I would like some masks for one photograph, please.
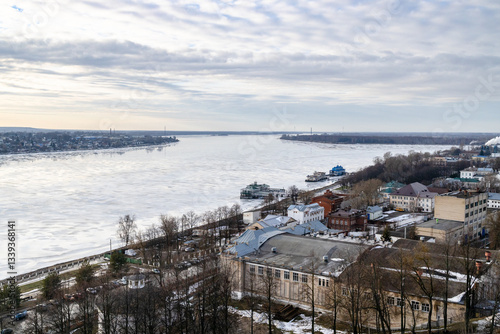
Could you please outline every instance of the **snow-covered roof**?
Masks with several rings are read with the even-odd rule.
[[[373,213],[380,211],[382,211],[382,208],[378,206],[368,206],[366,210],[366,212]]]
[[[314,211],[318,211],[324,209],[317,203],[311,203],[313,204],[306,205],[302,204],[296,205],[290,205],[288,208],[289,212],[291,210],[297,209],[299,211],[303,212]]]

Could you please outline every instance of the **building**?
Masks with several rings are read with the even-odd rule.
[[[368,206],[366,210],[366,212],[368,220],[375,220],[383,216],[383,211],[381,207],[377,206]]]
[[[434,210],[434,197],[438,194],[436,193],[430,192],[426,186],[418,182],[414,182],[396,191],[389,195],[390,203],[396,210],[414,212],[416,211],[431,212]]]
[[[340,165],[337,165],[330,170],[329,175],[332,176],[342,176],[346,174],[346,170]]]
[[[297,205],[290,205],[288,209],[288,216],[296,220],[300,224],[316,220],[324,220],[324,208],[317,203],[306,205],[301,204]]]
[[[460,171],[460,178],[463,179],[476,179],[480,181],[483,181],[485,176],[491,175],[495,173],[493,169],[491,168],[482,168],[470,167]]]
[[[487,208],[490,209],[500,209],[500,194],[496,193],[488,193]]]
[[[311,203],[316,203],[320,205],[320,206],[324,208],[324,218],[326,218],[330,213],[335,211],[335,210],[339,209],[344,198],[335,194],[332,191],[328,190],[323,193],[325,194],[312,198]]]
[[[248,211],[243,213],[243,222],[248,225],[252,224],[259,220],[261,215],[260,209],[255,211]]]
[[[428,213],[432,212],[434,208],[435,198],[438,194],[439,193],[433,192],[421,192],[417,198],[417,208],[422,212],[428,212]]]
[[[379,190],[385,200],[390,200],[390,196],[391,194],[405,186],[405,184],[395,181],[390,181],[381,187]]]
[[[436,244],[429,244],[427,255],[432,266],[428,268],[417,267],[413,270],[399,272],[398,257],[404,258],[420,252],[421,242],[410,240],[400,240],[390,248],[369,246],[363,244],[294,235],[271,229],[267,231],[246,231],[232,248],[228,249],[221,254],[222,263],[230,267],[231,272],[235,272],[234,291],[236,296],[241,297],[252,295],[266,296],[267,291],[271,291],[274,302],[302,307],[309,309],[313,301],[317,312],[331,312],[328,296],[336,290],[339,303],[347,305],[356,297],[356,307],[363,311],[363,327],[375,327],[378,320],[372,287],[374,280],[384,299],[384,304],[392,319],[391,329],[397,330],[400,325],[398,320],[401,308],[405,308],[407,329],[414,326],[421,329],[426,325],[431,305],[433,309],[432,318],[433,326],[442,325],[445,287],[448,294],[448,322],[452,323],[463,319],[465,310],[463,299],[466,283],[463,279],[457,279],[457,275],[464,276],[464,269],[460,268],[459,261],[453,261],[449,280],[445,280],[444,261],[444,251]],[[422,276],[425,281],[429,275],[439,271],[443,273],[434,279],[433,299],[431,304],[415,277]],[[349,312],[344,308],[338,308],[338,321],[349,321]],[[490,267],[486,265],[478,274],[485,275]],[[404,296],[407,300],[402,299],[401,284],[404,284]]]
[[[131,289],[141,289],[145,287],[145,275],[143,274],[135,274],[137,275],[132,275],[124,277],[127,282],[128,288]]]
[[[262,229],[268,227],[274,227],[279,228],[284,227],[288,224],[296,221],[293,218],[286,216],[271,215],[267,215],[265,218],[258,221],[250,225],[247,229],[255,229],[253,230]]]
[[[440,243],[444,243],[448,242],[453,243],[463,240],[464,225],[462,221],[458,221],[443,219],[436,219],[438,218],[427,221],[421,224],[416,225],[415,235],[420,236],[434,238],[436,242]]]
[[[472,240],[483,237],[487,232],[485,225],[485,221],[487,213],[487,209],[488,193],[474,192],[465,190],[452,192],[435,197],[435,203],[434,218],[463,222],[465,230],[464,235],[465,241]]]
[[[358,231],[365,231],[367,223],[367,217],[365,211],[359,210],[350,209],[348,210],[338,210],[330,214],[327,218],[327,227],[331,229],[342,230],[349,232]]]

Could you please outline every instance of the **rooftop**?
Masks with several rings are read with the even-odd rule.
[[[464,226],[464,223],[459,221],[450,220],[444,219],[433,219],[416,226],[419,228],[431,228],[439,230],[448,231]]]
[[[358,256],[370,246],[337,241],[320,239],[311,237],[306,237],[287,234],[282,234],[269,239],[260,249],[260,251],[248,256],[246,260],[263,263],[268,265],[295,270],[307,271],[314,267],[314,271],[324,275],[339,274],[345,267],[349,263],[355,261]],[[325,255],[327,257],[327,261],[322,260]]]

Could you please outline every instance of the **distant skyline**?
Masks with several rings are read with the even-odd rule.
[[[0,126],[29,127],[52,129],[126,130],[217,131],[294,131],[343,132],[498,132],[500,120],[500,40],[497,35],[500,18],[500,1],[330,1],[326,0],[266,1],[187,1],[183,0],[136,2],[128,0],[112,0],[107,2],[56,0],[48,1],[8,1],[3,2],[0,14]]]

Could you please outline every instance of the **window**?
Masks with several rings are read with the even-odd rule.
[[[468,203],[465,207],[465,209],[469,209],[469,205]]]
[[[299,274],[294,272],[293,275],[293,281],[298,282],[299,280],[299,276],[298,278]]]
[[[259,275],[263,275],[263,266],[258,266],[258,273]]]
[[[290,278],[290,272],[288,271],[284,271],[284,279],[289,280]]]
[[[343,287],[342,288],[341,292],[343,296],[347,296],[348,295],[347,288]]]
[[[318,281],[318,285],[320,286],[324,286],[323,280],[324,281],[323,279],[319,278]]]
[[[267,267],[266,269],[266,273],[268,277],[271,277],[272,275],[272,268]]]
[[[279,269],[275,269],[275,277],[277,278],[281,278],[281,271]]]
[[[306,274],[302,274],[302,283],[307,283],[308,281],[308,276]]]
[[[326,280],[326,287],[329,287],[329,280]]]
[[[430,305],[426,303],[422,303],[422,311],[425,312],[429,312],[430,308]]]
[[[396,298],[396,305],[402,307],[400,306],[404,306],[404,303],[401,298]]]
[[[411,301],[411,305],[412,309],[417,310],[421,309],[420,308],[420,303],[416,301]]]
[[[251,274],[255,274],[255,265],[250,265],[249,268],[249,270]]]
[[[388,305],[395,305],[395,298],[393,297],[388,297],[387,300]]]

